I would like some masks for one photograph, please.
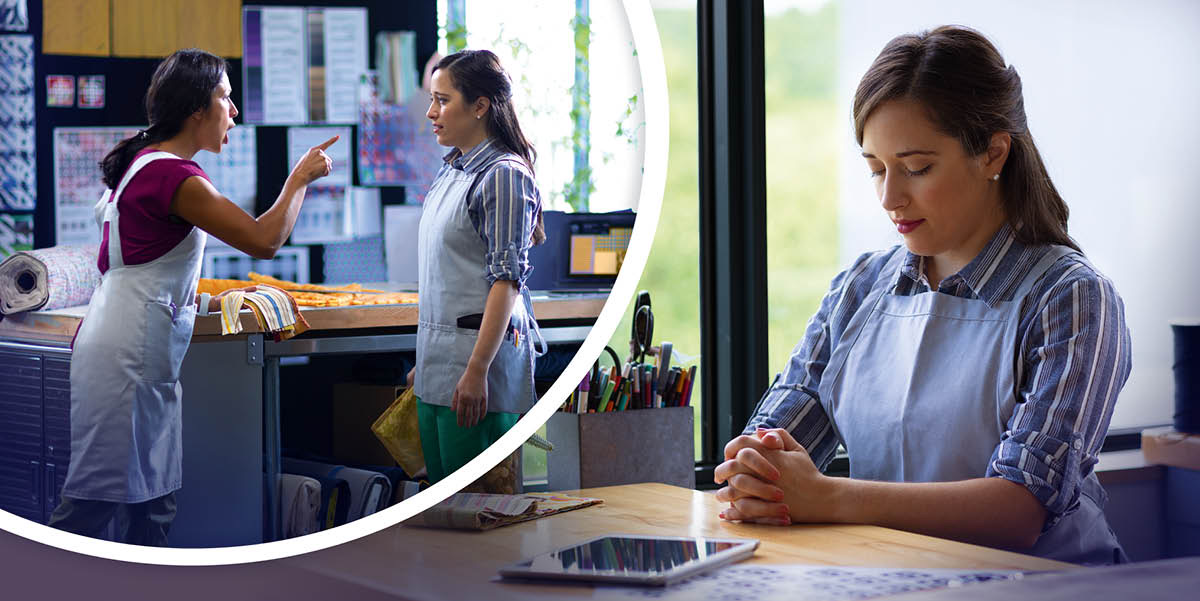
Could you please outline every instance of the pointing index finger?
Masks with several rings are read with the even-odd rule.
[[[340,135],[336,135],[328,140],[314,147],[321,150],[325,150],[328,148],[339,139]]]

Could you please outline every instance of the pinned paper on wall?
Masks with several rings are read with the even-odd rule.
[[[360,182],[364,185],[405,185],[408,203],[421,203],[443,162],[442,157],[450,150],[437,144],[430,122],[425,116],[427,106],[424,98],[418,94],[411,95],[405,104],[393,104],[382,101],[375,92],[377,78],[373,73],[362,78],[358,135],[358,165]]]
[[[353,220],[352,231],[355,238],[362,238],[382,234],[382,218],[381,197],[379,188],[351,187]]]
[[[418,248],[418,231],[422,209],[421,205],[389,205],[384,208],[384,231],[388,282],[416,282],[418,278],[417,272]]]
[[[349,218],[348,186],[328,186],[317,184],[309,185],[304,204],[292,232],[291,244],[318,244],[352,239],[351,222]]]
[[[328,244],[324,246],[324,278],[326,283],[378,282],[387,281],[387,271],[384,258],[384,240],[382,234],[346,242]]]
[[[73,107],[75,103],[75,77],[72,75],[48,75],[46,78],[47,94],[47,107]]]
[[[22,214],[0,213],[0,261],[17,252],[32,250],[34,241],[34,216],[30,214]]]
[[[306,41],[307,26],[305,9],[289,7],[246,7],[243,14],[243,74],[245,106],[244,120],[249,123],[268,124],[302,124],[308,121],[308,67]]]
[[[0,30],[13,31],[26,31],[28,28],[28,13],[26,0],[0,0]]]
[[[255,259],[233,248],[206,249],[201,276],[205,278],[246,280],[250,271],[301,284],[306,284],[310,282],[309,251],[308,247],[295,247],[285,246],[278,250],[273,259]]]
[[[104,108],[105,104],[105,75],[82,75],[78,77],[78,93],[77,104],[79,108]]]
[[[367,12],[365,8],[309,8],[310,116],[313,122],[346,123],[356,123],[358,115],[358,83],[360,77],[368,68],[367,43]]]
[[[36,195],[36,176],[34,86],[34,47],[32,35],[2,35],[0,39],[0,209],[34,210]]]
[[[309,149],[337,135],[340,139],[324,151],[333,161],[332,173],[308,186],[305,202],[292,233],[292,244],[314,244],[350,240],[353,236],[353,218],[350,208],[351,163],[349,138],[351,134],[351,127],[293,127],[288,129],[288,166],[295,165]]]
[[[54,128],[53,143],[55,194],[55,245],[97,243],[100,239],[93,208],[106,189],[101,179],[99,163],[118,142],[135,134],[137,127]]]
[[[324,151],[333,160],[333,168],[331,174],[317,181],[321,185],[338,185],[349,186],[351,182],[351,137],[352,129],[348,127],[290,127],[288,131],[288,169],[295,165],[306,152],[311,148],[325,142],[334,136],[339,136],[339,140]]]

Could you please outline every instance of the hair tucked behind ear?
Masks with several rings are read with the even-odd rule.
[[[148,128],[118,143],[100,163],[103,183],[110,189],[115,189],[136,155],[149,145],[170,139],[179,133],[187,119],[195,113],[208,107],[213,90],[218,86],[228,66],[224,59],[199,49],[178,50],[161,62],[153,74],[145,99]]]
[[[488,98],[490,105],[487,121],[487,134],[497,140],[508,151],[521,157],[528,169],[533,173],[536,151],[523,134],[512,103],[511,82],[495,54],[487,50],[465,50],[448,55],[441,59],[432,70],[445,69],[453,85],[463,96],[466,103],[472,103],[480,97]],[[544,243],[546,238],[541,207],[538,207],[532,239],[535,245]]]
[[[977,156],[987,150],[992,134],[1003,131],[1011,135],[1010,151],[999,179],[1007,219],[1022,242],[1034,244],[1058,244],[1080,249],[1067,232],[1069,210],[1050,178],[1028,128],[1024,107],[1021,79],[1014,67],[1008,66],[996,48],[979,32],[960,26],[944,26],[920,34],[899,36],[888,43],[862,78],[855,95],[853,111],[857,141],[861,145],[866,121],[878,107],[891,100],[908,99],[917,101],[926,108],[930,119],[942,132],[958,139],[969,156]]]

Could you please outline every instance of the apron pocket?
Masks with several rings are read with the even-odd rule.
[[[143,379],[150,382],[174,382],[178,380],[181,363],[189,346],[194,324],[195,308],[190,305],[176,309],[170,305],[154,301],[146,301],[145,306],[145,325],[142,352]]]

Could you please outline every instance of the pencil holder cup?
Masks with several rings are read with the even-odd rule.
[[[547,438],[555,447],[547,455],[548,489],[555,491],[649,482],[658,482],[689,488],[695,485],[695,469],[693,433],[693,408],[689,406],[581,414],[558,412],[547,423]]]

